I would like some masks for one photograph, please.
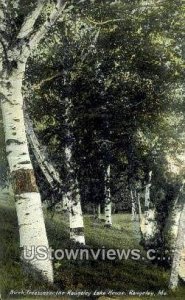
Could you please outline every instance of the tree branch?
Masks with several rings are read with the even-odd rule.
[[[52,163],[48,158],[49,156],[44,149],[44,148],[40,143],[34,131],[32,122],[27,112],[25,111],[24,110],[24,114],[26,130],[29,142],[31,146],[36,159],[37,159],[38,164],[51,187],[54,188],[56,183],[58,183],[60,187],[61,185],[62,187],[62,182],[60,176],[58,172],[55,168]]]
[[[1,57],[0,56],[1,63],[3,59],[2,60],[3,53],[7,62],[8,62],[7,50],[5,45],[3,41],[0,39],[0,45],[1,43],[0,47],[0,51]]]
[[[105,24],[117,22],[125,20],[123,18],[113,19],[108,20],[100,22],[95,21],[87,17],[86,16],[87,21],[88,21],[93,24],[96,25],[105,25]]]
[[[3,68],[3,62],[4,56],[7,61],[7,42],[5,38],[6,28],[5,15],[7,11],[7,8],[5,0],[0,0],[0,72],[2,72]]]
[[[38,90],[41,89],[41,88],[44,84],[60,77],[63,75],[63,72],[59,72],[49,77],[42,80],[37,84],[34,84],[33,87],[34,90]]]
[[[38,0],[35,8],[25,19],[17,37],[20,39],[27,37],[32,31],[35,23],[39,16],[44,6],[47,2],[47,0]]]
[[[67,3],[65,0],[58,0],[57,3],[53,9],[49,17],[45,22],[35,34],[30,40],[29,45],[30,50],[33,50],[43,38],[49,30],[54,24],[60,16],[62,12],[65,8]]]
[[[6,2],[4,0],[0,0],[0,31],[2,32],[0,32],[3,37],[4,32],[6,31],[5,20],[5,16],[7,9]]]

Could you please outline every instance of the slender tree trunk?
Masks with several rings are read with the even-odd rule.
[[[131,188],[130,195],[131,193],[131,217],[133,221],[136,221],[137,219],[136,203],[135,200],[135,194]]]
[[[173,210],[170,213],[170,215],[167,221],[167,222],[166,226],[168,227],[167,235],[168,239],[167,243],[168,242],[171,249],[174,249],[175,247],[178,231],[179,224],[180,218],[181,213],[183,205],[180,204],[178,205],[173,206]]]
[[[84,226],[82,210],[81,208],[80,195],[76,195],[76,203],[74,200],[69,211],[70,232],[70,239],[76,243],[82,244],[85,245]]]
[[[39,166],[42,171],[43,174],[51,187],[53,188],[55,187],[55,183],[57,183],[60,185],[62,184],[59,173],[57,171],[49,160],[47,155],[44,150],[35,133],[33,127],[33,125],[27,113],[25,111],[24,113],[25,119],[26,131],[29,143],[31,147]]]
[[[179,223],[177,237],[175,247],[175,251],[174,253],[172,267],[171,271],[171,275],[169,285],[170,289],[174,289],[177,287],[178,283],[179,277],[185,282],[185,244],[184,240],[185,230],[185,205],[184,203],[183,207],[182,211],[181,211]]]
[[[96,203],[92,204],[92,209],[94,218],[98,217],[97,216],[96,211],[96,204],[94,204]]]
[[[81,200],[77,177],[75,173],[75,171],[74,164],[72,160],[72,149],[74,137],[71,128],[73,125],[70,120],[70,115],[71,103],[70,99],[66,97],[65,100],[65,116],[66,136],[65,157],[67,176],[67,180],[66,185],[67,189],[66,196],[68,199],[69,220],[70,234],[70,239],[76,243],[85,244],[84,226],[83,217],[81,206]]]
[[[105,176],[105,227],[111,227],[112,225],[112,204],[111,200],[110,183],[110,165],[108,165]]]
[[[68,211],[69,203],[69,199],[67,195],[67,194],[64,193],[62,197],[62,203],[63,211],[66,212]]]
[[[144,213],[142,216],[140,224],[141,234],[142,232],[142,238],[145,244],[145,245],[149,245],[155,241],[155,238],[158,231],[158,228],[156,218],[156,209],[151,205],[150,192],[152,175],[152,171],[150,171],[149,174],[149,179],[147,184],[145,188],[145,204]]]
[[[27,111],[26,113],[24,109],[25,123],[26,127],[26,131],[29,143],[31,147],[38,164],[42,172],[53,192],[51,196],[50,201],[48,201],[48,206],[46,207],[51,209],[51,208],[55,207],[55,211],[59,212],[66,209],[65,204],[65,199],[62,199],[63,204],[58,202],[59,201],[58,197],[54,198],[55,193],[61,194],[61,189],[63,185],[62,181],[59,174],[51,162],[50,160],[49,162],[48,156],[44,148],[40,142],[39,141],[34,131],[32,122],[29,117]],[[65,198],[65,195],[63,193],[62,198]]]
[[[141,196],[139,192],[138,192],[137,196],[138,208],[139,218],[139,222],[141,222],[142,218],[142,211],[140,199]]]
[[[40,260],[36,257],[32,260],[28,260],[24,257],[25,249],[30,252],[32,247],[44,246],[48,250],[49,248],[42,209],[41,198],[37,186],[32,165],[29,154],[24,122],[23,109],[22,84],[25,68],[25,64],[19,62],[17,68],[13,70],[9,76],[6,72],[1,79],[2,81],[1,88],[1,103],[5,136],[7,158],[8,160],[12,185],[16,203],[16,207],[19,227],[20,239],[20,248],[22,252],[21,259],[34,269],[40,273],[46,280],[53,282],[53,271],[51,261],[48,259],[44,260]]]
[[[165,235],[167,238],[167,242],[171,249],[174,250],[178,232],[179,223],[181,212],[183,208],[183,203],[182,194],[184,186],[184,183],[180,188],[179,192],[170,211],[165,227]]]
[[[66,192],[66,196],[68,199],[69,221],[70,233],[70,239],[76,243],[85,244],[84,226],[83,217],[81,206],[81,202],[80,195],[78,187],[77,179],[75,178],[74,171],[72,168],[72,155],[70,147],[66,147],[65,149],[66,163],[66,167],[67,167],[69,186],[67,194]]]
[[[150,171],[149,174],[149,179],[147,185],[146,183],[145,192],[145,207],[148,208],[150,204],[150,191],[151,183],[152,171]]]
[[[100,221],[101,217],[101,206],[100,202],[97,206],[97,217]]]
[[[140,227],[142,235],[143,241],[144,239],[145,244],[148,244],[155,239],[155,235],[157,234],[157,225],[156,216],[156,212],[154,208],[151,208],[144,212],[144,213],[141,220]]]

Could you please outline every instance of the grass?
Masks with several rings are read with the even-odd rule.
[[[0,273],[0,283],[3,299],[11,299],[14,297],[8,297],[10,291],[15,290],[19,291],[24,290],[38,290],[43,291],[48,290],[52,291],[61,290],[85,291],[83,290],[98,291],[110,290],[127,292],[133,290],[137,292],[146,291],[150,291],[157,294],[159,290],[167,291],[169,276],[169,271],[155,265],[148,261],[138,260],[106,261],[99,259],[97,262],[92,260],[88,261],[83,260],[69,261],[65,259],[60,262],[54,261],[55,287],[48,287],[44,282],[38,282],[33,278],[27,274],[25,275],[22,270],[19,258],[19,242],[18,229],[16,215],[13,203],[9,204],[3,203],[0,207],[1,228],[0,227],[1,245],[0,256],[1,260]],[[111,229],[104,228],[102,223],[94,222],[93,218],[89,216],[85,216],[85,231],[87,244],[94,249],[102,248],[103,245],[105,248],[124,249],[140,249],[144,252],[139,244],[137,229],[134,233],[132,223],[128,214],[123,215],[113,215],[113,221],[116,227]],[[61,249],[75,247],[69,242],[68,235],[69,237],[67,217],[63,214],[56,214],[52,219],[51,214],[46,213],[46,223],[50,246],[55,249]],[[182,299],[185,297],[185,288],[181,285],[175,294],[168,294],[168,296],[156,296],[155,299]],[[138,297],[124,296],[119,299],[154,299],[153,297]],[[100,293],[99,300],[109,299]],[[72,297],[53,298],[51,297],[47,299],[69,299]],[[32,297],[31,299],[43,299],[40,297]],[[16,299],[29,299],[20,297]],[[111,299],[118,299],[118,297],[112,297]]]

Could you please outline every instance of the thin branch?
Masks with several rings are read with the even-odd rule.
[[[123,18],[119,19],[121,18],[116,19],[112,19],[100,22],[95,21],[87,17],[86,16],[86,20],[95,25],[104,25],[110,23],[119,22],[120,21],[124,21],[124,19]]]
[[[59,72],[55,74],[54,75],[49,77],[42,80],[37,84],[34,84],[33,87],[34,90],[38,90],[41,89],[41,88],[44,84],[49,82],[60,77],[63,73],[64,72]]]
[[[95,25],[105,25],[109,23],[113,23],[123,21],[125,21],[125,19],[121,18],[110,19],[105,21],[99,21],[101,22],[95,21],[93,20],[87,17],[86,16],[86,20]],[[157,2],[153,4],[151,4],[141,5],[133,9],[133,11],[139,11],[143,8],[157,8],[164,5],[165,3],[165,1],[160,1],[158,2]],[[127,13],[129,12],[125,12],[125,15],[129,14]]]
[[[8,63],[7,49],[3,41],[0,39],[0,43],[2,46],[3,52],[2,54],[0,50],[1,57],[0,57],[2,61],[2,56],[4,52],[4,54],[5,58]]]
[[[47,2],[47,0],[38,0],[35,9],[26,17],[20,30],[18,36],[19,39],[27,37],[32,31],[36,21],[38,18],[44,6]]]
[[[0,0],[0,28],[2,39],[5,32],[6,32],[5,19],[6,19],[5,16],[7,12],[7,6],[5,0]]]

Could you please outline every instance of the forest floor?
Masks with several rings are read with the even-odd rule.
[[[185,299],[185,288],[181,285],[175,294],[169,294],[167,289],[169,278],[169,270],[158,266],[147,260],[126,260],[106,261],[102,259],[94,260],[70,260],[64,259],[60,261],[54,261],[55,277],[56,287],[49,287],[40,281],[38,282],[29,275],[25,275],[22,270],[19,255],[19,242],[17,220],[13,201],[0,195],[0,218],[1,222],[0,233],[1,240],[0,245],[0,258],[1,262],[0,269],[0,286],[2,293],[2,299],[37,299],[42,300],[47,298],[37,297],[10,296],[11,291],[57,291],[61,290],[70,291],[90,291],[93,293],[98,290],[101,293],[95,297],[78,297],[78,299],[90,299],[95,298],[100,300],[119,299]],[[95,221],[91,216],[85,216],[85,232],[87,245],[94,250],[105,248],[106,249],[139,249],[144,253],[139,243],[139,237],[137,229],[133,230],[133,224],[128,214],[113,215],[114,227],[110,229],[104,228],[103,223]],[[46,215],[46,221],[47,229],[50,245],[53,249],[69,249],[74,246],[69,241],[69,236],[66,215],[61,213],[53,215],[47,212]],[[127,294],[119,298],[115,296],[111,297],[104,295],[100,291],[107,291],[107,293],[113,293],[109,291],[123,291]],[[137,296],[128,296],[128,293],[153,292],[156,297],[150,296],[141,297]],[[51,297],[46,299],[73,299],[76,297],[67,296],[65,297]],[[168,295],[158,296],[161,292]]]

